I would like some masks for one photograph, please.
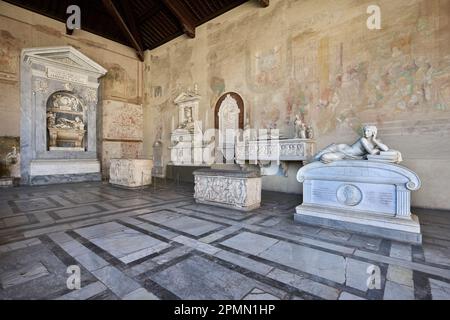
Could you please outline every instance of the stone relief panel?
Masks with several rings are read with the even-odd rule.
[[[34,82],[33,90],[37,93],[47,94],[49,89],[49,84],[47,79],[39,78],[37,78]]]
[[[111,159],[110,178],[109,182],[113,184],[119,185],[132,188],[136,187],[145,186],[151,184],[152,160],[132,159]]]
[[[250,177],[225,175],[211,171],[212,174],[204,174],[204,172],[197,171],[194,173],[195,179],[195,189],[194,197],[196,202],[203,203],[231,208],[239,210],[249,211],[260,206],[261,198],[261,178],[257,177]]]

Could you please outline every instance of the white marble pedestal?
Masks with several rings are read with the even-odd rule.
[[[362,160],[346,160],[325,164],[318,162],[314,162],[303,167],[297,172],[297,180],[303,183],[303,203],[296,208],[294,221],[361,233],[409,243],[420,244],[422,240],[418,218],[410,213],[410,203],[411,191],[418,190],[421,184],[417,175],[408,169],[399,165]]]
[[[0,188],[3,187],[13,187],[13,178],[9,178],[9,177],[7,178],[0,178]]]
[[[40,185],[91,181],[101,181],[100,166],[100,162],[95,159],[40,159],[30,161],[29,176],[30,185]]]
[[[129,188],[134,188],[139,187],[146,186],[151,184],[153,161],[148,159],[111,159],[110,172],[110,178],[109,182],[112,184]]]
[[[249,211],[260,207],[261,199],[261,178],[259,172],[255,171],[227,170],[209,169],[201,169],[194,171],[195,181],[195,192],[194,197],[196,202],[206,204],[234,209],[242,211]]]

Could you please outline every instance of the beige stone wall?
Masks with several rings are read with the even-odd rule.
[[[0,0],[0,139],[4,136],[18,137],[20,132],[20,55],[23,48],[71,45],[108,70],[107,75],[101,79],[99,110],[99,129],[103,128],[100,133],[99,154],[103,156],[112,154],[116,157],[127,157],[132,154],[142,153],[142,126],[135,129],[140,131],[139,137],[130,133],[127,125],[129,110],[128,104],[132,105],[142,115],[143,63],[138,60],[133,49],[93,34],[80,30],[75,30],[72,36],[65,35],[65,24],[9,4]],[[109,107],[114,108],[115,123],[105,122],[105,126],[101,125],[105,114],[111,114]]]
[[[272,0],[268,8],[261,8],[256,1],[249,2],[197,28],[195,40],[182,36],[161,47],[146,53],[144,100],[144,152],[149,156],[158,125],[163,127],[164,146],[168,147],[172,117],[177,121],[176,109],[172,101],[181,91],[197,83],[202,99],[200,103],[200,120],[206,120],[206,127],[213,127],[214,103],[223,92],[236,91],[243,97],[247,114],[253,127],[260,128],[277,127],[287,136],[292,136],[295,114],[301,114],[306,121],[313,124],[317,140],[317,147],[321,148],[332,142],[352,142],[359,134],[363,123],[375,123],[379,128],[379,136],[391,147],[402,151],[405,159],[404,164],[417,172],[422,179],[423,188],[412,196],[414,206],[450,209],[447,188],[450,174],[450,1],[430,0],[382,0],[375,2],[381,6],[382,30],[367,30],[367,8],[373,1],[357,0]],[[263,188],[298,193],[301,189],[295,180],[295,167],[291,167],[288,178],[265,178]],[[165,156],[167,162],[170,156],[166,147]]]

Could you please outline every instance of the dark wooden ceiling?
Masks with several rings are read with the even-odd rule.
[[[78,5],[81,10],[81,29],[101,36],[134,48],[139,58],[143,61],[143,51],[147,49],[153,49],[169,41],[178,36],[185,34],[191,38],[195,38],[195,28],[200,25],[216,17],[249,0],[4,0],[10,3],[49,17],[65,23],[69,15],[66,12],[68,5]],[[262,7],[267,7],[270,0],[252,0],[260,3]],[[68,34],[72,34],[72,30],[67,30]]]

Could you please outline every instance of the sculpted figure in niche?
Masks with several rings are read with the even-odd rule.
[[[80,130],[84,130],[85,126],[82,120],[77,116],[76,118],[75,116],[75,120],[74,125],[75,129]]]
[[[339,160],[363,159],[384,162],[395,162],[397,163],[402,161],[401,153],[398,151],[389,149],[389,147],[381,142],[377,137],[377,128],[374,126],[366,125],[363,129],[363,136],[352,145],[342,144],[332,144],[321,151],[314,156],[314,161],[320,161],[324,163],[328,163]]]
[[[184,108],[184,114],[185,118],[184,122],[179,125],[178,128],[179,129],[185,129],[189,131],[190,133],[194,132],[195,126],[192,113],[192,109],[191,107],[188,107]]]
[[[294,122],[295,128],[295,138],[306,139],[306,126],[301,119],[300,115],[296,115],[296,118]]]
[[[56,128],[65,129],[73,129],[74,127],[74,123],[75,121],[64,118],[60,118],[57,120],[57,124],[55,126]]]

